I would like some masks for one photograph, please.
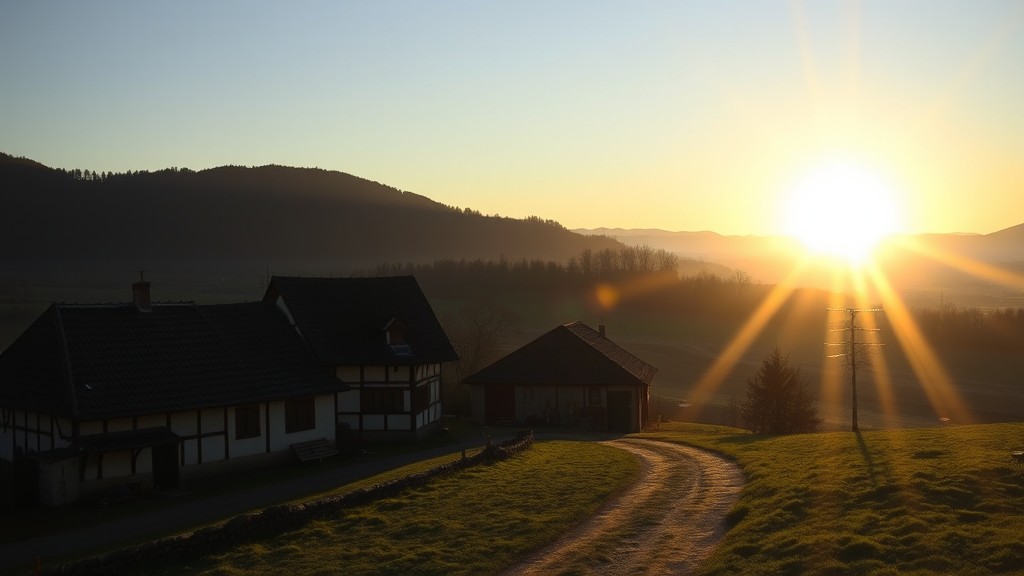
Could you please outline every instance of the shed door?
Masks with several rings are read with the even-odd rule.
[[[176,490],[179,486],[179,475],[178,444],[176,442],[156,445],[152,447],[152,459],[154,487],[159,490],[168,491]]]
[[[487,425],[512,425],[515,421],[515,385],[493,385],[486,388],[485,420]]]
[[[607,425],[609,431],[620,432],[632,432],[631,405],[632,393],[628,391],[607,391]]]

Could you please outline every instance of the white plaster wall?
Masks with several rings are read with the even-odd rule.
[[[382,383],[385,382],[385,374],[386,366],[364,366],[364,377],[366,382],[378,382]]]
[[[224,437],[221,435],[210,437],[201,438],[202,446],[202,459],[204,463],[214,461],[225,459],[224,446]]]
[[[211,432],[224,431],[224,408],[215,408],[213,409],[203,409],[201,412],[202,433],[205,434]],[[205,451],[204,456],[205,459]]]
[[[198,443],[196,439],[190,439],[181,441],[181,446],[184,454],[183,458],[182,465],[192,465],[198,463]]]
[[[389,377],[391,382],[408,382],[410,378],[410,366],[400,365],[402,366],[392,366],[390,369],[390,373]]]
[[[138,428],[142,429],[166,426],[166,414],[155,414],[138,417]]]
[[[196,415],[194,411],[191,412],[178,412],[172,413],[171,422],[172,431],[180,436],[188,436],[197,434],[196,419]]]
[[[363,430],[385,430],[385,415],[363,415],[362,419],[363,423]]]
[[[402,414],[400,415],[387,415],[387,426],[388,430],[410,430],[410,415],[406,414]]]

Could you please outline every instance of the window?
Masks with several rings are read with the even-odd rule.
[[[592,405],[601,405],[601,388],[596,386],[589,387],[589,403]]]
[[[360,391],[361,403],[361,411],[365,414],[388,414],[405,413],[403,390],[394,388],[364,388]]]
[[[285,433],[293,433],[316,428],[315,417],[315,401],[313,397],[305,397],[290,399],[285,401]]]
[[[261,435],[261,426],[260,405],[249,405],[245,406],[240,406],[235,408],[235,439],[244,439],[258,437]]]
[[[430,402],[430,383],[427,383],[416,388],[413,393],[412,410],[415,414],[427,408]]]

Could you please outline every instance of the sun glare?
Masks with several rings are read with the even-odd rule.
[[[791,189],[785,216],[785,231],[799,240],[812,252],[839,257],[851,263],[859,263],[865,260],[883,238],[897,231],[898,227],[896,202],[888,184],[875,173],[859,165],[846,162],[831,162],[818,167],[797,181]]]

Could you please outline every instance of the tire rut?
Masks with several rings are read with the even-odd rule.
[[[623,439],[602,442],[635,453],[642,461],[641,477],[620,496],[607,505],[596,515],[583,523],[552,544],[530,555],[517,564],[505,570],[502,575],[543,575],[564,573],[605,575],[624,574],[690,574],[708,556],[725,532],[725,515],[737,500],[744,481],[743,474],[735,464],[715,454],[687,446],[641,439]]]

